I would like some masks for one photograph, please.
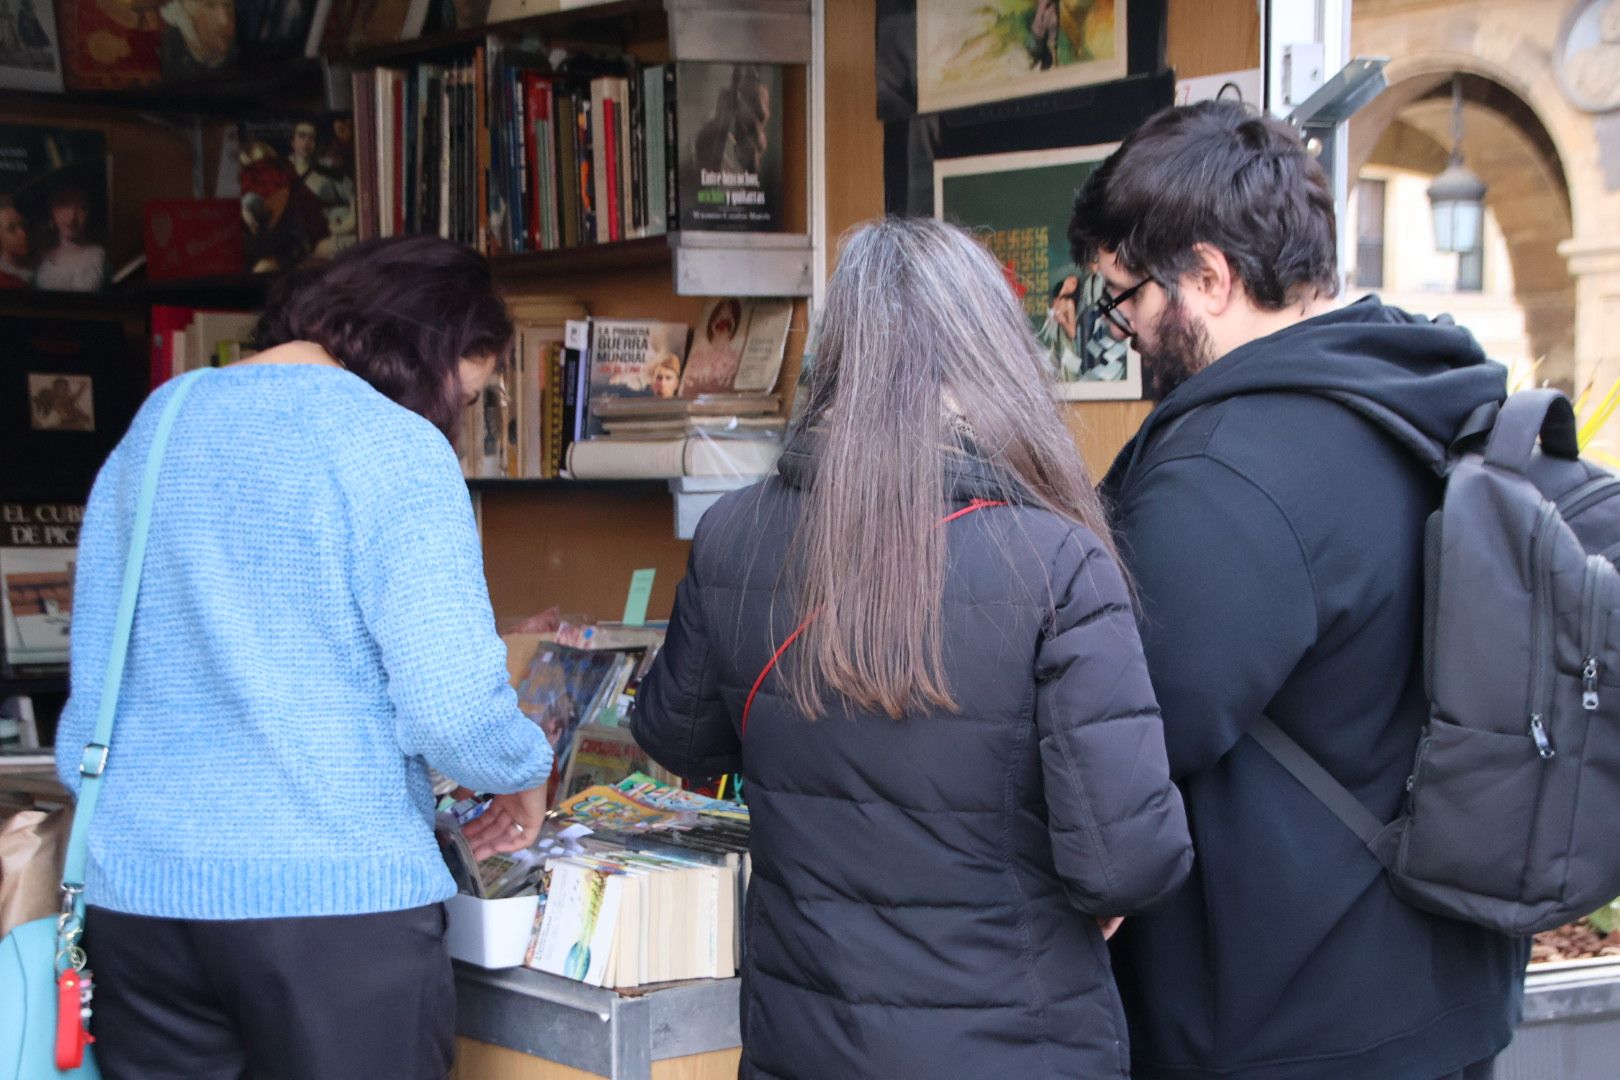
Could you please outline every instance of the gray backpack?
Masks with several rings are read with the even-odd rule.
[[[1445,479],[1443,504],[1427,522],[1423,656],[1430,717],[1416,751],[1404,812],[1390,824],[1378,819],[1267,718],[1251,732],[1257,741],[1364,841],[1386,869],[1395,892],[1413,906],[1515,935],[1537,933],[1590,913],[1620,894],[1620,624],[1620,572],[1620,479],[1579,459],[1574,413],[1567,399],[1552,390],[1530,390],[1476,411],[1450,446],[1441,446],[1392,413],[1365,399],[1328,392],[1396,437]]]

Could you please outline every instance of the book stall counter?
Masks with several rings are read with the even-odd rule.
[[[572,1071],[547,1069],[547,1062],[614,1080],[648,1080],[669,1075],[694,1080],[735,1076],[740,1043],[738,978],[689,981],[626,993],[587,986],[576,981],[526,968],[491,970],[456,962],[455,973],[458,1000],[459,1076],[472,1077],[480,1047],[468,1045],[467,1040],[502,1048],[536,1059],[532,1063],[504,1056],[499,1080],[516,1080],[574,1076]],[[496,1071],[480,1069],[475,1075],[492,1080]]]

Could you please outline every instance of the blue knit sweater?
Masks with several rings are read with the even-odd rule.
[[[86,902],[130,914],[206,920],[394,911],[446,899],[455,889],[433,840],[429,765],[479,791],[512,791],[538,785],[550,770],[551,752],[539,728],[518,710],[493,620],[470,502],[452,447],[437,429],[342,369],[308,365],[245,365],[204,377],[183,405],[163,465],[111,752],[91,833]],[[74,594],[71,693],[57,736],[59,772],[71,788],[97,712],[142,468],[168,386],[153,394],[97,478],[82,528]]]

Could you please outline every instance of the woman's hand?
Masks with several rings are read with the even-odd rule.
[[[513,852],[528,846],[536,840],[544,815],[545,790],[543,786],[516,793],[494,796],[487,810],[463,829],[464,835],[472,847],[475,858],[481,861],[491,855]]]

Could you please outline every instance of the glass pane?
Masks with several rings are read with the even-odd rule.
[[[1459,254],[1457,287],[1458,292],[1478,292],[1483,290],[1483,265],[1484,259],[1482,247],[1477,246],[1472,250]]]
[[[1384,283],[1385,225],[1386,182],[1381,180],[1360,180],[1357,185],[1357,252],[1355,272],[1355,285],[1365,288],[1382,288]]]

